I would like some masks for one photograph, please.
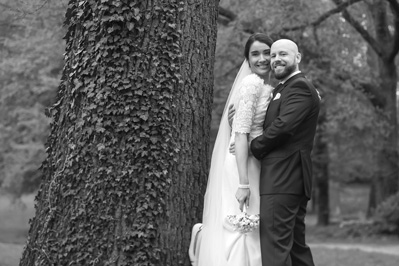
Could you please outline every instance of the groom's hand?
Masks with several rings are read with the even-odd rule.
[[[236,198],[239,204],[239,208],[242,212],[243,211],[244,203],[247,209],[249,206],[250,193],[250,189],[248,188],[238,188],[236,194]]]

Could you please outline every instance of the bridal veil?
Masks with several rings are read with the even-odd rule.
[[[239,90],[240,85],[244,77],[252,73],[248,63],[245,59],[236,77],[228,97],[221,119],[212,155],[207,187],[204,198],[203,221],[202,219],[203,227],[201,233],[201,240],[197,248],[196,261],[194,265],[203,266],[225,266],[226,262],[224,249],[223,228],[223,222],[225,218],[225,207],[226,201],[231,201],[231,198],[226,199],[222,195],[230,194],[234,195],[236,191],[229,191],[229,193],[221,193],[226,189],[231,190],[226,179],[229,178],[226,170],[225,163],[226,156],[229,151],[231,129],[228,120],[228,115],[229,105],[233,104],[235,97]]]

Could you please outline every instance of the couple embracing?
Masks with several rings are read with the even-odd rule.
[[[314,266],[312,254],[305,242],[305,219],[307,203],[311,196],[312,184],[312,165],[310,155],[316,130],[320,99],[316,89],[299,70],[301,55],[296,44],[292,40],[283,39],[273,42],[266,34],[256,33],[249,37],[244,49],[245,60],[237,76],[229,95],[221,121],[212,156],[211,165],[205,197],[202,224],[194,225],[189,253],[194,266]],[[226,217],[230,215],[239,215],[243,211],[249,214],[260,214],[260,228],[244,233],[233,230],[226,225]],[[228,120],[233,115],[231,128]],[[234,109],[228,109],[232,104]]]

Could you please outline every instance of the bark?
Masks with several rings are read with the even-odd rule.
[[[315,146],[313,154],[314,170],[316,195],[315,199],[317,208],[317,217],[318,225],[325,226],[329,225],[330,219],[329,194],[329,180],[328,161],[329,163],[328,154],[328,147],[326,141],[325,131],[326,113],[326,107],[325,102],[322,106],[321,111],[319,115],[317,133],[315,139]]]
[[[384,52],[372,65],[378,75],[377,83],[381,94],[375,96],[383,95],[383,104],[379,106],[383,112],[383,118],[390,127],[387,133],[381,141],[381,151],[377,157],[379,167],[376,178],[372,183],[373,187],[370,194],[370,201],[369,212],[384,200],[398,191],[399,177],[399,167],[398,165],[399,159],[397,147],[398,143],[397,103],[396,98],[397,70],[394,59],[396,54],[392,55],[392,50],[397,52],[397,48],[393,44],[395,43],[393,38],[398,32],[399,28],[395,25],[395,35],[390,34],[388,19],[386,13],[388,6],[385,1],[375,0],[368,3],[368,8],[372,16],[376,39],[380,48]],[[398,13],[393,12],[398,17]]]
[[[218,6],[218,1],[126,1],[122,0],[106,1],[82,1],[70,0],[66,16],[67,25],[65,64],[57,102],[50,110],[53,120],[47,148],[48,157],[42,164],[43,179],[36,201],[36,214],[30,223],[29,238],[21,260],[20,266],[35,265],[189,265],[187,253],[192,225],[201,220],[202,203],[208,169],[208,147],[213,85],[213,72]]]
[[[389,126],[385,136],[381,140],[381,149],[377,157],[379,167],[374,182],[371,184],[374,186],[371,190],[370,198],[375,197],[370,200],[369,210],[371,210],[390,196],[394,194],[398,191],[398,172],[399,174],[398,164],[399,160],[397,147],[398,139],[397,113],[396,108],[396,90],[397,76],[395,62],[387,62],[380,59],[379,70],[379,86],[384,93],[385,103],[382,108],[383,112],[383,118]]]
[[[314,189],[312,201],[316,211],[318,225],[326,226],[329,225],[330,219],[329,194],[329,182],[330,178],[329,171],[329,164],[328,137],[328,133],[326,130],[327,115],[329,94],[331,93],[331,88],[335,88],[337,85],[337,81],[326,74],[327,75],[314,75],[312,81],[314,85],[321,95],[321,103],[316,134],[314,142],[314,147],[312,153]],[[301,63],[308,64],[312,64],[323,73],[331,73],[331,65],[327,59],[326,61],[326,52],[318,47],[304,46],[300,46],[301,52],[306,55],[303,58]]]

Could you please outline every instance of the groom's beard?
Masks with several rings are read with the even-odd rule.
[[[294,64],[285,67],[283,72],[277,73],[276,73],[274,68],[272,68],[273,73],[276,79],[281,80],[283,80],[291,74],[296,70],[296,66]]]

